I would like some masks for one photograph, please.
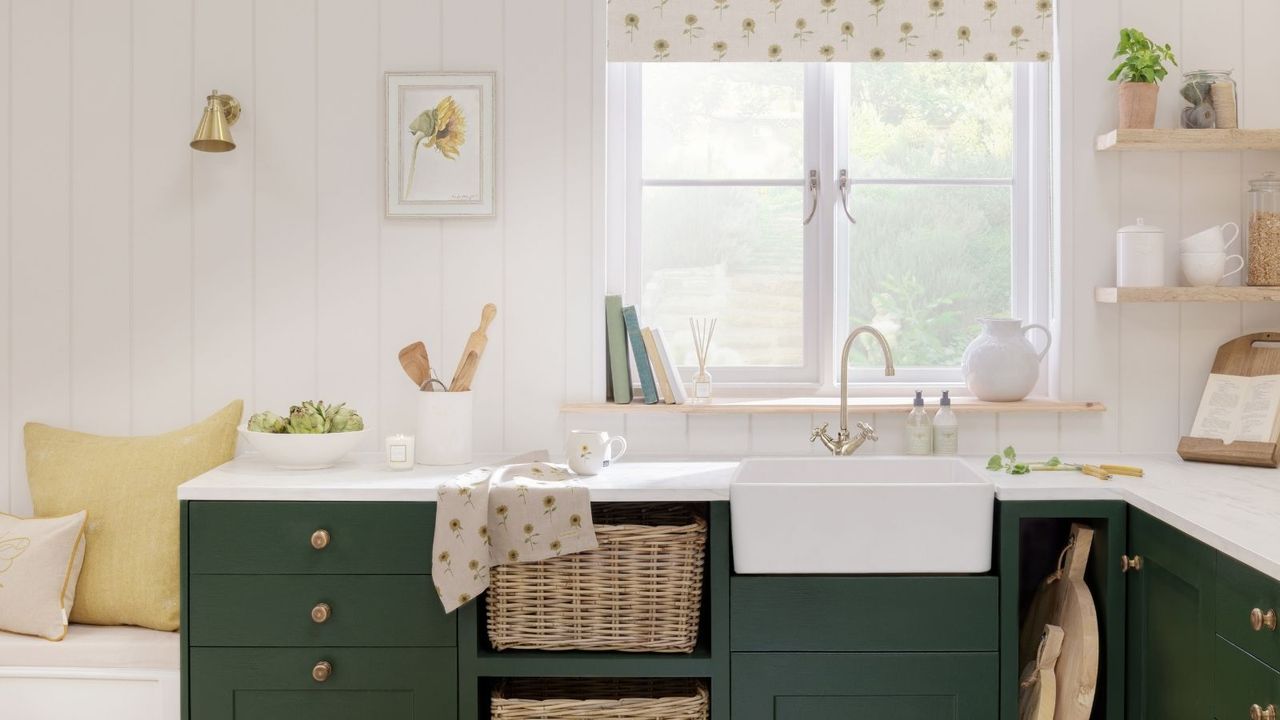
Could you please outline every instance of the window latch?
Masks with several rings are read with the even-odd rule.
[[[814,217],[817,209],[819,194],[819,176],[817,170],[810,170],[809,174],[807,187],[811,197],[811,205],[803,221],[803,225],[808,225]]]
[[[848,197],[851,183],[846,169],[841,169],[839,173],[838,186],[839,187],[843,211],[850,223],[856,224],[856,220],[852,215],[849,209],[848,202]]]

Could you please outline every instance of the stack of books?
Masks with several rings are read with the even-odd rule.
[[[644,404],[685,404],[689,399],[667,341],[660,328],[641,327],[635,306],[623,306],[620,295],[606,296],[607,359],[609,364],[607,392],[612,401],[619,404],[630,404],[633,398],[631,363],[633,358]]]

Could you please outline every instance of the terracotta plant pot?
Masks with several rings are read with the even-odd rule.
[[[1159,87],[1156,83],[1122,82],[1119,87],[1119,122],[1118,127],[1122,129],[1150,129],[1154,127]]]

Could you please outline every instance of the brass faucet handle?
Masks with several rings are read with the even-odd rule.
[[[825,436],[829,437],[828,432],[829,423],[824,422],[820,427],[814,428],[811,434],[810,441],[812,443]]]
[[[860,432],[860,434],[864,439],[868,439],[874,442],[878,441],[878,435],[874,427],[865,422],[858,422],[857,426]]]

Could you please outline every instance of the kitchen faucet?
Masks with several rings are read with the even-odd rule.
[[[869,333],[877,340],[882,350],[885,362],[884,376],[895,376],[892,353],[887,341],[881,332],[867,324],[856,328],[849,334],[844,344],[841,357],[840,381],[841,389],[840,414],[840,429],[836,437],[832,438],[827,432],[828,422],[814,429],[810,439],[811,443],[818,440],[836,456],[850,456],[867,440],[878,441],[874,427],[864,422],[858,422],[859,434],[852,438],[848,428],[848,358],[852,343],[860,334]]]

